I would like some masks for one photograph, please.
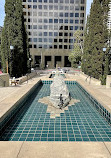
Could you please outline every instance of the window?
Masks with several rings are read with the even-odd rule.
[[[57,42],[57,39],[54,39],[54,42]]]
[[[30,25],[28,25],[28,29],[32,29],[32,26]]]
[[[75,6],[75,10],[79,10],[79,7],[77,6]]]
[[[73,26],[70,26],[70,30],[73,30]]]
[[[65,17],[68,17],[68,13],[65,13]]]
[[[64,30],[68,30],[68,26],[64,26]]]
[[[75,26],[75,30],[78,30],[78,26]]]
[[[33,29],[37,29],[37,25],[33,25]]]
[[[39,38],[39,42],[42,42],[42,38]]]
[[[58,0],[54,0],[54,3],[58,3]]]
[[[69,0],[65,0],[65,3],[69,3]]]
[[[84,13],[80,13],[80,17],[84,17]]]
[[[28,2],[32,2],[32,0],[28,0]]]
[[[63,36],[63,33],[61,32],[60,31],[59,36]]]
[[[81,10],[84,10],[84,6],[81,6]]]
[[[37,0],[40,2],[42,2],[42,0]]]
[[[68,39],[64,39],[64,42],[67,43],[68,41]]]
[[[70,0],[70,3],[74,3],[74,0]]]
[[[81,25],[80,30],[83,30],[83,27]]]
[[[37,45],[34,45],[34,48],[37,48]]]
[[[47,9],[47,5],[44,5],[44,9]]]
[[[84,20],[80,20],[80,24],[84,24]]]
[[[41,9],[42,9],[42,5],[39,5],[38,8]]]
[[[59,23],[63,23],[63,19],[59,19]]]
[[[75,17],[79,17],[79,13],[75,13]]]
[[[62,45],[59,45],[59,49],[62,49]]]
[[[57,10],[58,10],[58,6],[54,6],[54,9]]]
[[[29,48],[32,48],[32,45],[29,45]]]
[[[44,0],[44,3],[47,3],[47,0]]]
[[[63,17],[63,13],[60,13],[60,17]]]
[[[79,24],[79,20],[75,20],[75,24]]]
[[[64,40],[60,39],[59,38],[59,42],[62,42]]]
[[[70,13],[70,17],[73,17],[73,13]]]
[[[44,42],[47,42],[47,38],[44,38]]]
[[[33,42],[37,42],[37,38],[35,38],[34,37]]]
[[[73,35],[73,33],[68,34],[72,37]]]
[[[84,0],[81,0],[81,4],[84,4]]]
[[[33,2],[37,2],[37,0],[33,0]]]
[[[54,23],[58,23],[58,19],[54,19]]]
[[[48,22],[47,19],[44,19],[44,23],[47,23]]]
[[[64,49],[67,49],[67,45],[64,45]]]
[[[64,33],[64,36],[68,36],[68,33]]]
[[[73,39],[69,39],[69,43],[73,43]]]
[[[65,23],[68,23],[68,19],[65,19]]]
[[[49,23],[53,23],[53,19],[49,19]]]
[[[32,42],[32,38],[29,38],[29,42]]]
[[[57,49],[57,45],[54,45],[54,49]]]
[[[37,9],[37,5],[33,5],[33,9]]]
[[[51,32],[49,32],[49,36],[53,36],[53,33]]]
[[[65,6],[65,10],[69,10],[69,6]]]
[[[54,32],[54,36],[58,36],[58,32]]]
[[[28,5],[28,9],[31,8],[33,7],[30,5]]]
[[[70,20],[70,23],[73,23],[73,20]]]
[[[47,32],[44,32],[44,36],[47,36]]]
[[[53,10],[53,5],[49,5],[49,10]]]
[[[53,3],[53,0],[49,0],[49,3]]]

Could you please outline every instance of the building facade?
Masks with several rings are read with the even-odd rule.
[[[44,67],[49,66],[47,67],[54,68],[58,63],[58,66],[65,67],[70,66],[70,62],[68,60],[69,53],[72,51],[74,43],[74,32],[79,29],[84,31],[85,22],[86,14],[86,0],[23,0],[23,9],[26,26],[28,34],[30,50],[33,60],[32,66],[33,65],[40,66],[40,64]]]

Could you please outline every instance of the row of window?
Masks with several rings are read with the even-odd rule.
[[[55,6],[49,5],[42,5],[42,8],[41,5],[28,5],[28,9],[33,9],[31,8],[35,9],[39,8],[37,9],[43,9],[48,10],[46,9],[53,10],[51,9],[58,10],[79,10],[84,11],[84,6],[59,6],[53,5]],[[23,8],[27,8],[26,5],[23,5]]]
[[[46,25],[42,26],[44,25],[40,25],[36,26],[38,25],[35,25],[31,26],[33,25],[28,25],[28,29],[35,29],[33,30],[37,29],[35,30],[39,29],[37,30],[41,29],[39,30],[44,29],[42,30],[47,29],[48,29],[48,26]],[[83,26],[70,26],[70,30],[79,30],[77,29],[83,30],[84,29]],[[59,26],[55,25],[54,28],[54,30],[59,30],[61,28]],[[49,27],[49,29],[53,30],[53,27]],[[46,31],[46,33],[47,33],[47,32]]]
[[[29,38],[29,42],[47,42],[51,43],[55,42],[59,42],[62,43],[60,42],[70,43],[74,43],[74,39],[58,39],[48,38],[50,39],[44,38],[37,38],[39,39],[35,38],[31,39],[33,38]]]
[[[51,15],[49,13],[49,16],[55,16],[54,17],[56,16],[57,18],[58,16],[61,17],[84,17],[84,13],[69,13],[71,14],[63,13],[59,13],[55,12],[53,15],[51,12]],[[35,12],[28,12],[28,16],[38,16],[36,15],[40,16],[44,16],[42,15],[40,15],[44,13],[37,12],[39,13]],[[44,15],[47,16],[48,16],[48,12]],[[23,12],[24,15],[26,15],[26,12]]]
[[[29,45],[29,48],[39,48],[52,49],[73,49],[74,46],[72,45],[45,45],[39,44],[41,45]]]
[[[27,0],[27,2],[36,2],[43,3],[41,2],[46,3],[69,3],[73,4],[74,3],[78,4],[79,3],[84,4],[85,2],[85,0]],[[26,2],[26,0],[23,0],[23,2]]]
[[[33,21],[35,23],[39,22],[37,23],[44,23],[42,22],[46,23],[53,23],[54,21],[54,19],[40,19],[34,18]],[[73,20],[73,23],[71,18],[70,21],[71,22],[74,24],[74,23],[77,24],[84,24],[84,20],[77,20],[79,19]],[[32,19],[27,19],[27,22],[32,22]],[[59,18],[58,22],[62,21],[60,20]],[[23,20],[26,22],[26,19]],[[49,25],[52,26],[54,25]],[[62,20],[63,20],[63,19],[62,18]],[[65,19],[64,20],[65,22]],[[48,22],[46,22],[46,21],[47,21]]]
[[[50,32],[48,33],[47,31],[47,36],[51,37],[52,35],[52,37],[55,36],[53,37],[58,36],[66,36],[73,37],[73,34],[75,33],[71,32],[67,33],[59,32],[60,33],[56,32]],[[33,36],[37,36],[38,35],[40,37],[44,35],[44,33],[40,32],[33,32]],[[32,32],[29,32],[29,35],[32,35]]]

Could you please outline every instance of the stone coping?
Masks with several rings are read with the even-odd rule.
[[[25,85],[16,91],[11,95],[10,95],[6,98],[1,101],[0,104],[0,124],[4,119],[5,118],[6,118],[15,107],[23,100],[24,100],[25,97],[30,93],[31,89],[33,89],[35,85],[39,83],[41,81],[40,79],[36,79],[32,84],[30,83]]]
[[[0,142],[0,158],[39,158],[111,158],[111,142]]]
[[[92,98],[93,97],[105,108],[107,108],[105,109],[111,113],[111,98],[108,96],[102,93],[97,89],[95,89],[94,90],[93,85],[89,85],[83,81],[79,79],[77,81],[91,96],[92,94]]]

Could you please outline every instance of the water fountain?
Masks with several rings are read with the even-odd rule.
[[[50,87],[50,95],[49,99],[52,104],[54,107],[62,109],[64,107],[70,102],[70,95],[68,89],[66,85],[63,77],[59,72],[60,71],[56,71],[55,77],[53,78],[53,82]]]

